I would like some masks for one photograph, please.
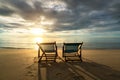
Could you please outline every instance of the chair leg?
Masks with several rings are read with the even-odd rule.
[[[39,59],[38,62],[40,62],[44,54],[44,52],[40,57],[39,55]]]
[[[38,57],[38,63],[42,62],[41,61],[41,57]]]
[[[79,56],[81,63],[83,61],[82,58],[81,52]]]
[[[66,59],[66,55],[65,58],[65,63],[67,60]]]
[[[56,62],[57,54],[56,52],[54,59],[54,62]]]
[[[81,63],[83,61],[81,57],[80,58]]]
[[[44,53],[46,60],[46,64],[47,62],[47,55]]]

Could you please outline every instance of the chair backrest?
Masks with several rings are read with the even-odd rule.
[[[79,48],[81,47],[83,43],[63,43],[64,51],[66,53],[78,52]]]
[[[38,45],[42,51],[47,52],[55,52],[56,50],[56,42],[52,42],[48,43],[39,43]]]

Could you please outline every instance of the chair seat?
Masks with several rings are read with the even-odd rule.
[[[78,52],[76,51],[78,50],[66,50],[63,52],[68,53]]]
[[[70,57],[75,56],[76,56],[77,53],[75,52],[71,53],[73,54],[69,53],[64,53],[64,56],[72,56]]]
[[[54,50],[45,50],[45,52],[49,53],[53,52],[57,52]]]

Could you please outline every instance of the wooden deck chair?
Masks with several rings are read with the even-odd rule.
[[[63,51],[62,49],[63,53],[62,51],[63,54],[62,54],[65,59],[65,61],[72,60],[72,61],[75,60],[80,60],[82,63],[82,46],[83,42],[81,43],[63,43]],[[78,56],[78,59],[75,59],[75,56],[77,58]]]
[[[57,49],[56,42],[52,42],[48,43],[37,43],[38,47],[39,46],[38,50],[38,54],[39,62],[41,61],[42,57],[45,57],[47,62],[47,60],[54,60],[56,63],[57,53]],[[41,52],[43,53],[40,53]],[[40,54],[41,54],[41,55],[40,56]]]

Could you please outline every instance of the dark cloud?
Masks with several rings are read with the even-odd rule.
[[[110,31],[112,32],[115,31],[118,31],[119,33],[120,29],[119,25],[116,26],[114,27],[115,26],[110,27],[107,31],[111,32]]]
[[[108,4],[108,3],[114,1],[112,0],[62,0],[67,4],[68,8],[69,8],[73,10],[77,8],[82,6],[86,6],[86,8],[94,10],[97,10],[105,8]]]
[[[9,23],[7,24],[15,27],[19,27],[24,26],[23,24],[19,23]]]
[[[33,20],[39,16],[40,15],[39,10],[34,9],[33,7],[28,4],[25,0],[8,0],[10,5],[14,6],[18,11],[17,13],[20,15],[21,15],[21,17],[25,18],[23,19],[28,19],[29,21],[29,19]],[[40,3],[36,4],[35,2],[35,6],[37,6],[38,9],[38,6],[37,5]],[[39,8],[40,10],[40,5]]]
[[[61,2],[64,2],[67,6],[67,8],[66,9],[62,11],[58,11],[53,8],[51,8],[47,7],[47,8],[42,6],[44,1],[42,3],[42,0],[38,1],[38,0],[6,0],[3,2],[8,4],[3,6],[7,6],[5,7],[0,7],[0,15],[3,15],[8,16],[12,14],[17,14],[19,15],[26,20],[37,20],[41,15],[46,17],[48,19],[52,19],[56,20],[54,25],[53,26],[43,27],[51,31],[66,31],[73,30],[88,29],[92,28],[91,29],[95,28],[99,30],[100,26],[102,28],[107,27],[102,31],[106,30],[106,31],[112,30],[114,31],[119,30],[120,20],[120,1],[116,0],[61,0]],[[21,24],[11,23],[10,22],[9,26],[22,26]],[[27,2],[31,1],[32,5],[31,5]],[[7,5],[11,6],[12,7],[8,7]],[[116,21],[116,23],[113,22]],[[45,6],[47,6],[46,4]]]
[[[113,17],[113,18],[118,19],[119,19],[120,22],[120,2],[118,3],[117,3],[112,6],[111,7],[112,10],[109,10],[109,11]]]
[[[16,23],[0,23],[0,28],[5,28],[3,29],[12,28],[10,29],[14,28],[18,28],[22,26],[24,26],[24,24]]]
[[[4,23],[0,23],[0,28],[9,28],[11,26],[9,26]]]
[[[13,14],[14,12],[14,10],[12,10],[7,7],[0,7],[0,15],[4,15],[4,16]]]

